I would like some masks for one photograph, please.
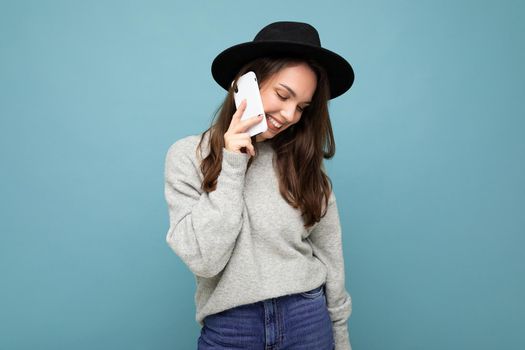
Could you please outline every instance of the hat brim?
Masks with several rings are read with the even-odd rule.
[[[223,51],[213,60],[211,68],[212,76],[217,83],[227,91],[230,87],[233,79],[243,65],[256,58],[269,55],[287,56],[297,56],[314,59],[326,69],[330,87],[330,99],[340,96],[348,90],[352,86],[354,79],[354,72],[349,62],[345,59],[336,53],[321,47],[284,41],[256,42],[253,41],[233,46]]]

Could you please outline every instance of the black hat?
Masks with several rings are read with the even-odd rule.
[[[235,45],[222,51],[213,61],[211,68],[212,75],[216,82],[227,91],[230,87],[234,78],[242,66],[253,59],[263,56],[295,56],[314,59],[327,70],[330,89],[330,99],[340,96],[350,88],[354,80],[354,73],[352,67],[344,58],[332,51],[322,48],[318,32],[312,25],[303,22],[281,21],[269,24],[259,31],[252,41]]]

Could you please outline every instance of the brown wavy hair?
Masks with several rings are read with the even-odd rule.
[[[329,116],[328,105],[330,93],[326,71],[314,60],[301,57],[260,57],[243,66],[235,77],[235,82],[242,75],[250,70],[255,72],[260,86],[264,84],[271,76],[284,68],[303,62],[307,63],[315,73],[317,77],[317,85],[310,105],[305,108],[299,121],[268,141],[276,153],[273,163],[279,177],[279,190],[283,198],[292,206],[301,210],[305,228],[311,227],[325,215],[332,187],[332,183],[325,170],[323,159],[331,159],[335,153],[335,142]],[[224,145],[224,135],[228,129],[236,109],[233,95],[235,83],[229,89],[224,101],[215,113],[211,126],[203,132],[197,149],[200,149],[206,133],[209,132],[209,154],[202,160],[201,167],[203,178],[201,188],[208,193],[216,189],[217,180],[222,167],[222,149]],[[252,142],[257,152],[257,143],[253,135]],[[248,170],[254,157],[249,158],[247,168]]]

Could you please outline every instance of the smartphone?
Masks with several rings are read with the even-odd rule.
[[[261,122],[251,127],[247,132],[252,136],[256,135],[265,131],[269,128],[268,127],[260,93],[257,78],[253,71],[249,71],[240,77],[238,80],[234,90],[234,98],[237,109],[244,98],[247,102],[246,108],[241,117],[241,120],[247,119],[262,114],[263,116]]]

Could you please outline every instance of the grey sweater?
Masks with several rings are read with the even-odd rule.
[[[167,243],[195,275],[197,285],[195,297],[196,307],[196,321],[203,327],[203,319],[208,315],[241,305],[294,293],[305,292],[325,283],[328,310],[332,321],[336,350],[351,350],[347,324],[352,308],[351,297],[345,287],[345,277],[340,224],[335,195],[332,191],[326,216],[311,228],[305,229],[300,210],[293,208],[282,197],[278,188],[278,180],[272,164],[273,150],[268,141],[258,142],[258,152],[247,172],[248,154],[233,152],[223,148],[222,167],[215,192],[206,193],[200,189],[203,177],[200,171],[200,161],[208,154],[207,141],[210,134],[206,134],[201,155],[197,157],[195,151],[201,135],[191,135],[176,141],[168,150],[165,161],[165,196],[169,211],[170,225],[166,238]]]

